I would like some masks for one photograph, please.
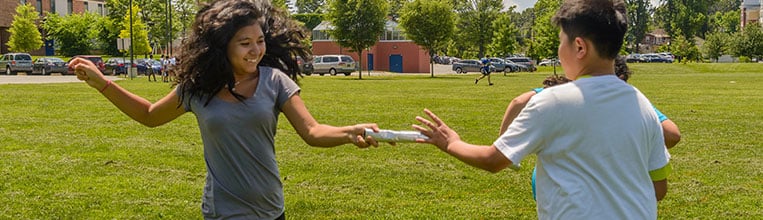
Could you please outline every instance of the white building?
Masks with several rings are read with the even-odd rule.
[[[741,20],[740,24],[742,28],[749,24],[759,24],[763,25],[763,11],[763,7],[761,7],[763,4],[763,0],[744,0],[740,7],[741,13]]]

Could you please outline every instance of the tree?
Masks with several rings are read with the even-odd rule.
[[[323,6],[325,4],[325,0],[299,0],[297,1],[296,2],[296,6],[298,9],[298,13],[318,13],[322,12],[320,10]]]
[[[90,13],[80,14],[70,14],[62,17],[57,14],[48,13],[46,16],[46,20],[43,25],[49,39],[56,40],[58,48],[63,55],[68,56],[83,54],[89,54],[89,51],[95,47],[92,42],[96,41],[99,29],[97,28],[99,16]]]
[[[534,23],[532,27],[532,41],[528,50],[529,56],[536,60],[540,58],[554,57],[557,56],[557,50],[559,43],[558,33],[560,29],[551,23],[551,19],[561,5],[561,0],[538,0],[534,6],[535,12]]]
[[[388,16],[394,21],[398,21],[398,20],[401,16],[402,12],[400,12],[400,11],[409,0],[388,0],[389,7],[389,11]]]
[[[701,57],[698,49],[696,45],[691,41],[686,39],[683,35],[679,33],[672,41],[670,47],[670,51],[678,58],[678,62],[683,62],[685,63],[691,60],[697,60]]]
[[[358,52],[359,64],[362,64],[362,50],[371,47],[378,41],[379,37],[385,30],[386,19],[385,18],[388,8],[386,0],[331,0],[330,7],[327,17],[330,22],[334,25],[334,29],[328,32],[336,39],[339,46],[349,48],[354,52]],[[362,79],[362,75],[359,70],[359,79]]]
[[[132,11],[132,37],[130,31],[130,13],[129,11],[125,14],[123,22],[123,28],[120,32],[119,37],[122,38],[130,38],[132,39],[131,43],[132,51],[130,49],[126,49],[126,52],[136,54],[147,54],[153,51],[149,44],[148,39],[148,34],[145,25],[142,20],[138,15],[140,11],[140,6],[134,5]]]
[[[733,33],[738,32],[740,24],[739,25],[740,19],[740,10],[735,10],[733,11],[721,12],[717,12],[710,17],[711,26],[711,30],[716,32]]]
[[[759,25],[746,25],[742,31],[737,33],[736,40],[732,51],[735,56],[746,56],[752,58],[761,58],[763,55],[763,31]]]
[[[636,53],[639,53],[640,47],[640,42],[642,42],[648,30],[648,24],[650,17],[650,4],[648,0],[626,0],[627,5],[628,21],[629,24],[625,39],[628,45],[632,45]]]
[[[430,60],[430,69],[431,77],[434,77],[434,66],[433,57],[438,49],[444,49],[453,33],[455,25],[454,23],[455,15],[448,3],[440,0],[416,0],[406,4],[401,10],[400,25],[405,31],[406,37],[424,48],[429,52]]]
[[[30,4],[22,4],[16,7],[16,13],[13,17],[13,20],[9,29],[10,35],[8,43],[9,50],[15,52],[28,52],[39,48],[43,46],[41,35],[35,23],[37,22],[38,18],[37,12],[36,12],[34,7]]]
[[[493,23],[494,37],[492,42],[488,46],[488,52],[493,55],[502,57],[506,55],[513,54],[518,49],[518,45],[517,41],[518,31],[516,27],[509,14],[510,13],[503,13],[499,15],[497,20]]]
[[[708,18],[707,14],[712,0],[663,0],[663,4],[655,10],[656,19],[671,37],[676,37],[676,34],[681,33],[685,39],[693,39],[693,37],[698,36],[704,38],[705,31],[709,28],[708,23]]]
[[[457,34],[454,38],[457,48],[476,48],[478,57],[484,56],[486,51],[487,45],[491,43],[493,39],[492,23],[496,20],[501,9],[503,9],[503,5],[501,0],[468,0],[464,1],[456,1],[455,9],[459,19],[456,25]]]
[[[724,54],[726,47],[725,42],[730,38],[729,34],[722,32],[713,32],[715,33],[708,34],[703,45],[702,45],[705,56],[711,59],[717,61],[720,56]]]
[[[511,20],[515,25],[516,29],[519,32],[516,39],[520,47],[525,48],[529,47],[530,43],[530,40],[532,36],[532,29],[534,18],[534,8],[528,8],[520,13],[512,11],[516,8],[510,8],[513,9],[508,12],[511,13]]]

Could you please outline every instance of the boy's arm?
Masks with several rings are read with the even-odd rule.
[[[681,139],[681,135],[678,127],[672,120],[668,119],[661,122],[661,126],[663,131],[665,146],[669,149],[673,147],[679,143]]]
[[[656,198],[658,202],[663,199],[667,193],[668,188],[667,183],[667,178],[672,172],[672,167],[670,163],[668,163],[663,167],[649,172],[650,178],[652,179]]]

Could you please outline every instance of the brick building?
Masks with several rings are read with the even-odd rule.
[[[18,5],[23,4],[30,4],[34,6],[40,15],[40,19],[47,12],[56,13],[63,16],[74,13],[83,13],[86,11],[102,15],[106,15],[107,11],[105,7],[105,0],[0,0],[0,5],[4,5],[0,9],[0,54],[9,52],[7,44],[10,37],[9,29],[13,21],[13,17],[16,13],[15,10]],[[35,55],[52,55],[52,53],[55,42],[51,41],[45,41],[43,47],[34,51],[30,51],[30,54]],[[40,28],[41,33],[43,33],[43,40],[44,38],[44,31]]]
[[[429,73],[430,69],[428,52],[412,41],[405,38],[403,34],[398,28],[396,22],[388,21],[384,32],[377,43],[368,49],[362,52],[363,59],[359,66],[364,70],[378,70],[403,73]],[[354,60],[358,61],[358,54],[346,48],[341,48],[331,36],[326,32],[332,28],[329,22],[324,21],[312,30],[312,51],[314,55],[341,54],[351,56]]]

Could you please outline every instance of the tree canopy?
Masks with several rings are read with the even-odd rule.
[[[30,4],[20,4],[16,9],[16,13],[13,17],[13,20],[9,29],[10,35],[8,43],[9,50],[15,52],[29,52],[33,50],[38,49],[43,45],[41,34],[37,28],[36,23],[38,19],[38,15],[34,7]]]
[[[349,48],[354,52],[358,53],[359,60],[358,65],[362,64],[362,50],[372,46],[379,40],[379,36],[384,32],[388,7],[386,0],[331,0],[330,7],[327,17],[334,27],[329,33],[336,39],[338,44],[342,47]],[[362,79],[362,75],[359,71],[359,78]]]
[[[453,33],[455,16],[450,5],[446,2],[439,0],[415,0],[407,4],[401,9],[400,25],[405,31],[406,37],[429,51],[430,61],[430,72],[432,77],[434,77],[433,62],[432,58],[438,49],[444,49]]]

